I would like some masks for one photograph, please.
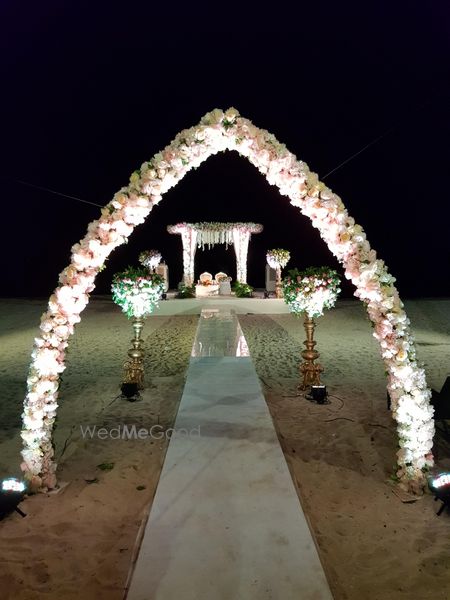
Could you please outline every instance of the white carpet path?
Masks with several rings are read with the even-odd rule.
[[[184,390],[174,428],[178,432],[171,440],[131,581],[127,600],[332,600],[332,596],[283,454],[243,335],[236,316],[225,308],[215,309],[202,310]]]

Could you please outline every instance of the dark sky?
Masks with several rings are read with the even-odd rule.
[[[295,3],[295,10],[275,3],[265,10],[208,3],[194,10],[191,3],[171,3],[167,10],[150,1],[144,4],[91,2],[19,2],[2,0],[0,10],[2,150],[0,173],[2,184],[2,269],[0,296],[48,296],[57,283],[58,273],[69,263],[71,246],[84,235],[88,222],[98,217],[99,208],[16,183],[21,180],[103,205],[128,181],[130,173],[169,143],[180,130],[195,125],[206,111],[233,106],[258,126],[267,129],[322,177],[383,133],[388,134],[324,180],[342,198],[351,215],[363,226],[371,243],[397,280],[402,297],[450,296],[449,267],[450,11],[444,2],[396,2],[359,3],[358,8],[347,3]],[[265,232],[252,238],[249,260],[249,282],[262,288],[266,248],[283,247],[292,251],[291,267],[336,263],[315,229],[243,157],[229,153],[213,157],[171,190],[130,238],[129,244],[114,251],[98,281],[97,292],[107,293],[113,273],[135,262],[141,249],[158,248],[168,263],[173,288],[181,278],[181,240],[166,233],[166,224],[182,221],[217,220],[262,222]],[[234,252],[220,247],[197,255],[198,270],[234,272]]]

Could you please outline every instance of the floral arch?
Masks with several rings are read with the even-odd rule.
[[[227,112],[217,109],[205,115],[197,126],[180,132],[168,146],[132,174],[128,186],[122,188],[102,210],[100,218],[90,223],[84,238],[72,247],[71,263],[60,273],[58,286],[49,300],[47,311],[41,316],[40,337],[35,339],[27,385],[28,392],[24,402],[22,468],[32,489],[53,488],[56,484],[52,431],[57,413],[59,378],[65,367],[65,349],[83,310],[87,304],[98,272],[111,252],[126,241],[136,225],[143,223],[154,205],[160,201],[163,194],[181,180],[190,169],[197,167],[212,155],[225,150],[235,150],[244,156],[304,214],[309,217],[332,252],[344,266],[346,276],[356,287],[355,293],[365,304],[379,344],[387,373],[387,388],[391,398],[393,415],[397,422],[400,449],[397,454],[398,474],[401,481],[415,487],[425,484],[424,469],[433,464],[432,448],[434,431],[433,411],[423,369],[418,365],[408,319],[394,284],[395,280],[370,246],[363,230],[348,213],[339,197],[323,184],[304,162],[300,161],[268,132],[257,127],[231,107]]]

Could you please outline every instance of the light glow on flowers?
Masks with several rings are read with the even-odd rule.
[[[302,272],[296,269],[289,271],[288,276],[284,278],[282,285],[283,295],[285,301],[288,306],[289,310],[298,316],[304,314],[311,318],[316,318],[322,316],[325,309],[333,309],[340,291],[339,284],[339,277],[337,272],[327,267],[321,267],[317,268],[311,267]]]
[[[145,267],[152,271],[159,265],[162,259],[162,256],[160,252],[156,250],[148,250],[140,253],[139,258],[139,262]]]
[[[129,267],[126,271],[116,274],[113,279],[112,288],[112,297],[114,302],[121,307],[123,312],[126,313],[128,318],[139,317],[147,317],[158,307],[158,303],[164,291],[164,280],[160,275],[146,271],[142,269],[136,269]]]
[[[355,295],[365,303],[369,317],[374,326],[374,335],[379,342],[388,380],[387,386],[392,402],[393,415],[397,422],[400,449],[397,455],[398,475],[402,483],[426,486],[423,469],[433,465],[432,451],[434,428],[433,411],[423,369],[418,363],[409,321],[395,285],[395,280],[371,247],[363,230],[348,213],[340,197],[320,181],[304,162],[299,160],[271,134],[239,115],[235,108],[224,111],[216,109],[205,115],[198,125],[179,133],[171,143],[132,174],[128,185],[122,188],[102,210],[99,219],[89,224],[85,238],[73,246],[70,265],[59,275],[59,283],[41,320],[41,334],[35,341],[28,379],[28,393],[24,403],[22,467],[32,488],[54,487],[56,483],[52,441],[52,432],[57,406],[59,376],[64,366],[64,349],[94,286],[96,276],[111,252],[126,241],[136,225],[144,222],[153,206],[159,203],[164,193],[178,183],[191,169],[196,168],[211,156],[226,150],[233,150],[245,157],[305,216],[309,218],[332,253],[343,265],[346,278],[356,286]],[[189,277],[193,279],[193,262],[195,251],[195,232],[190,231],[191,240],[184,258]],[[54,382],[54,387],[38,388],[40,381]],[[243,254],[249,239],[244,235],[239,252]],[[238,281],[245,281],[246,272],[243,267],[237,276]],[[33,414],[44,411],[44,417],[33,419]],[[51,353],[40,354],[40,349],[52,349]]]
[[[290,259],[290,253],[288,250],[280,249],[272,249],[267,252],[266,256],[267,262],[270,267],[274,269],[283,269],[287,264]]]

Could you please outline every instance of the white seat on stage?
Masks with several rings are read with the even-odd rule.
[[[215,276],[215,281],[219,286],[219,295],[231,295],[231,279],[226,273],[222,272],[218,272]]]

